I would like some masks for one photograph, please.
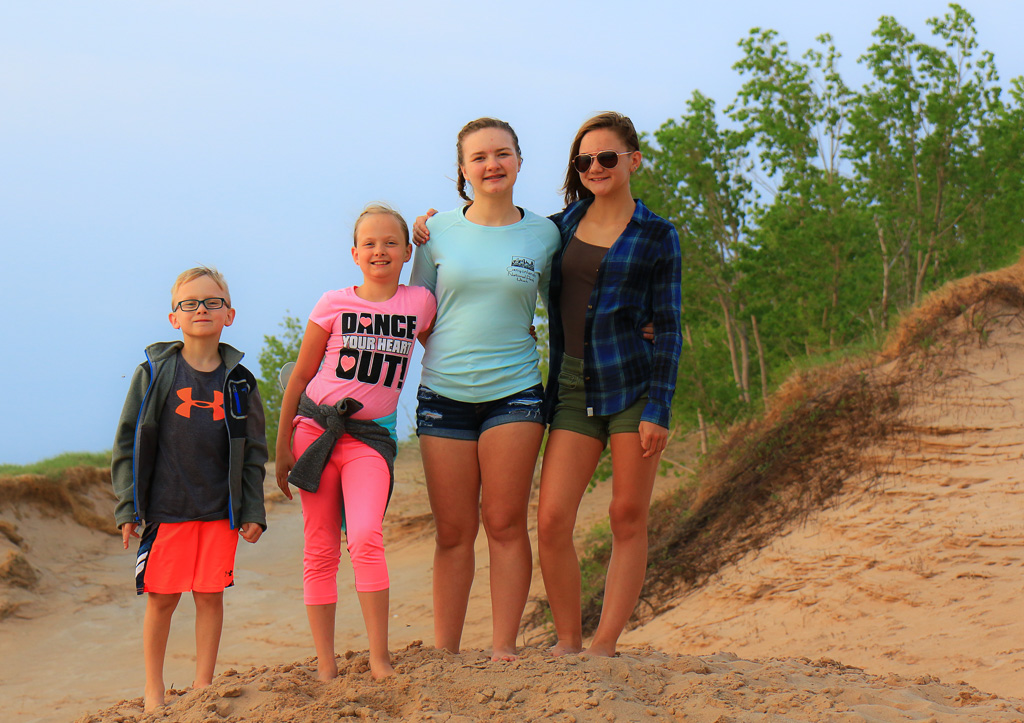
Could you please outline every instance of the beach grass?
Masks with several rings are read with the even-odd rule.
[[[66,452],[50,458],[26,465],[6,464],[0,464],[0,476],[13,476],[31,474],[53,477],[60,475],[64,470],[74,467],[109,467],[111,462],[111,451],[104,452]]]

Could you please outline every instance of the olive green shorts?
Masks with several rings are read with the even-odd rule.
[[[551,430],[561,429],[574,432],[600,440],[603,444],[607,444],[609,435],[617,433],[638,433],[639,424],[648,399],[646,393],[624,410],[611,415],[588,415],[586,408],[582,360],[563,354],[561,369],[557,379],[558,387],[558,401],[550,427]]]

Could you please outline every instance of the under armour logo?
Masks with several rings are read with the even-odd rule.
[[[177,414],[186,418],[191,418],[191,409],[194,407],[213,410],[213,421],[223,420],[225,417],[223,406],[223,393],[220,391],[214,391],[214,401],[192,400],[192,387],[177,390],[178,397],[183,401],[175,410]]]

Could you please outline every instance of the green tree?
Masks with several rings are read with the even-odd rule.
[[[747,292],[752,318],[761,318],[763,329],[774,344],[762,353],[776,358],[840,346],[856,333],[849,312],[864,293],[855,280],[860,275],[856,263],[863,258],[869,238],[861,209],[850,202],[854,192],[850,179],[842,172],[842,153],[851,93],[837,70],[838,52],[829,34],[818,36],[818,45],[796,60],[790,55],[788,46],[774,31],[755,28],[740,44],[745,56],[733,66],[746,79],[728,112],[760,162],[750,169],[767,202],[758,206],[749,252],[738,262],[746,268]]]
[[[756,201],[751,182],[744,172],[748,159],[745,141],[737,131],[719,126],[714,101],[696,90],[687,104],[687,112],[678,121],[669,120],[654,134],[653,143],[645,139],[643,148],[646,160],[642,172],[635,178],[634,189],[656,212],[672,221],[679,232],[682,258],[682,273],[684,346],[680,364],[682,384],[690,393],[676,395],[678,411],[702,421],[707,414],[712,419],[727,419],[750,400],[750,372],[749,333],[735,260],[746,243],[747,220]]]
[[[839,52],[828,34],[821,35],[813,48],[797,58],[775,31],[755,28],[739,43],[743,56],[734,67],[744,80],[737,97],[720,117],[711,98],[694,91],[683,115],[662,125],[643,145],[645,163],[633,186],[650,207],[676,224],[681,243],[684,340],[676,412],[722,427],[759,403],[752,391],[759,377],[762,398],[797,359],[879,338],[891,316],[946,280],[1006,263],[1017,252],[1024,202],[1024,81],[1016,79],[1004,97],[991,53],[979,52],[972,17],[954,3],[945,16],[928,20],[934,38],[922,43],[890,17],[881,17],[870,49],[859,59],[870,71],[870,81],[858,91],[848,87],[838,71]]]
[[[1021,253],[1020,231],[1024,215],[1024,78],[1018,77],[1013,79],[1006,94],[1000,93],[993,101],[992,121],[979,130],[979,144],[984,149],[979,176],[984,185],[984,201],[957,226],[958,241],[950,250],[950,267],[969,273],[1003,266],[1015,260]]]
[[[299,318],[286,315],[279,325],[282,329],[280,336],[264,335],[264,346],[259,356],[261,375],[259,382],[260,390],[265,410],[268,445],[271,459],[275,459],[276,453],[275,448],[278,430],[282,397],[282,391],[278,382],[279,371],[286,363],[296,361],[301,343],[303,332],[302,322]]]
[[[865,205],[871,207],[882,259],[881,321],[886,322],[894,299],[899,307],[917,303],[926,290],[962,272],[948,267],[959,245],[976,243],[958,233],[958,228],[978,215],[994,190],[992,161],[983,142],[1000,109],[997,75],[991,52],[982,52],[978,58],[974,19],[960,6],[952,3],[946,16],[927,20],[942,48],[919,41],[892,17],[883,16],[874,32],[875,41],[861,58],[873,78],[858,96],[850,115],[849,147],[847,154],[855,169]]]

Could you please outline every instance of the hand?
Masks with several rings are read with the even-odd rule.
[[[415,221],[413,227],[413,243],[417,246],[424,245],[429,239],[430,235],[426,225],[426,220],[439,212],[432,208],[427,211],[425,215],[418,216]]]
[[[664,451],[667,443],[668,429],[659,425],[645,421],[641,421],[638,428],[641,445],[644,450],[643,458],[658,456]]]
[[[653,323],[649,323],[644,325],[641,330],[643,339],[650,342],[653,342],[655,335],[655,329]]]
[[[240,531],[241,537],[250,543],[255,543],[261,537],[263,530],[262,526],[260,524],[253,522],[247,522],[242,525]]]
[[[131,537],[139,538],[140,537],[136,530],[137,524],[133,522],[122,524],[121,530],[124,549],[128,549],[130,536]]]
[[[282,450],[277,450],[277,454],[275,462],[276,476],[278,486],[289,500],[293,499],[288,482],[288,474],[295,464],[295,457],[289,448]]]
[[[531,324],[529,329],[529,333],[535,342],[538,340],[537,336],[536,327],[532,324]]]

